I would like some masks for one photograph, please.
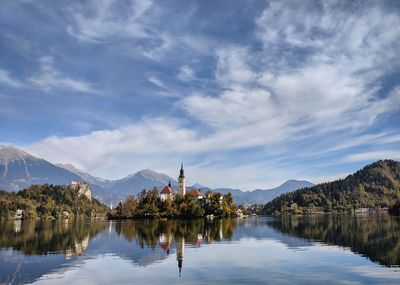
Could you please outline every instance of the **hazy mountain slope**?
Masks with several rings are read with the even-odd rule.
[[[71,180],[80,180],[79,176],[63,168],[56,166],[45,160],[37,158],[24,151],[12,147],[0,146],[0,188],[9,191],[15,191],[23,189],[33,184],[42,184],[46,183],[53,184],[69,184]]]
[[[70,164],[57,164],[80,176],[82,180],[91,184],[92,188],[100,187],[103,192],[100,198],[102,201],[108,204],[111,202],[116,203],[125,199],[129,195],[136,195],[144,189],[148,190],[154,187],[161,188],[171,182],[173,188],[177,188],[177,182],[172,178],[167,175],[148,169],[140,171],[118,180],[109,180],[93,176],[78,169]]]
[[[307,187],[313,186],[314,184],[308,181],[301,180],[289,180],[284,183],[276,188],[263,190],[261,189],[253,190],[255,191],[243,192],[239,189],[219,188],[213,190],[225,194],[231,192],[233,196],[233,199],[236,204],[250,203],[251,204],[263,204],[268,202],[282,194],[285,193]]]
[[[178,185],[177,181],[167,175],[148,169],[145,170],[142,170],[134,174],[128,176],[122,179],[114,181],[114,182],[110,190],[113,194],[124,195],[136,195],[144,189],[150,189],[154,187],[160,188],[167,185],[170,181],[174,189]]]
[[[258,189],[249,193],[250,195],[246,198],[252,201],[249,203],[264,203],[268,202],[282,194],[293,191],[303,188],[314,186],[314,184],[308,181],[301,180],[288,180],[281,185],[275,188],[267,190],[264,190]]]
[[[69,185],[72,180],[84,181],[90,184],[93,196],[101,200],[110,198],[110,194],[102,187],[100,182],[104,183],[104,180],[97,179],[88,174],[84,175],[84,173],[75,168],[71,164],[69,167],[74,169],[74,171],[53,164],[43,159],[37,158],[30,154],[22,150],[12,147],[0,146],[0,189],[3,189],[7,191],[18,191],[35,184],[44,184]]]
[[[196,183],[192,185],[191,188],[201,189],[202,188],[206,188],[206,187],[199,183]]]
[[[281,195],[277,198],[266,204],[263,212],[267,214],[275,213],[275,211],[284,212],[303,212],[310,207],[322,207],[326,212],[333,211],[351,211],[357,208],[368,207],[387,207],[400,198],[400,163],[392,160],[382,160],[366,166],[362,169],[347,177],[333,182],[320,184],[312,187]],[[295,202],[296,206],[292,206]]]
[[[71,164],[56,164],[56,166],[58,166],[78,175],[84,181],[88,183],[97,185],[105,189],[112,187],[113,181],[99,177],[93,176],[90,174],[82,171]]]
[[[24,151],[12,147],[0,146],[0,188],[9,191],[16,191],[28,187],[33,184],[42,184],[46,183],[62,185],[68,185],[71,180],[76,180],[88,182],[92,189],[93,196],[105,203],[116,202],[123,200],[129,195],[137,195],[142,189],[150,189],[154,187],[161,188],[171,182],[175,192],[178,184],[176,180],[169,176],[149,169],[143,170],[118,180],[109,180],[94,176],[88,173],[82,171],[70,164],[59,164],[55,165],[43,159],[37,158]],[[243,192],[239,189],[219,188],[213,190],[225,194],[232,191],[234,202],[238,204],[247,203],[266,203],[282,193],[313,185],[309,182],[305,181],[289,180],[277,188],[266,190],[257,190],[249,192]],[[204,193],[212,190],[198,183],[191,186],[187,186],[187,190],[198,188]]]
[[[9,191],[16,191],[21,190],[35,184],[47,184],[68,185],[73,180],[83,181],[90,184],[94,196],[102,201],[107,203],[122,200],[128,195],[135,195],[143,189],[150,189],[155,186],[158,187],[164,187],[170,180],[173,187],[177,188],[177,182],[167,175],[150,170],[143,170],[119,180],[109,180],[93,176],[78,169],[70,164],[61,164],[55,165],[43,159],[39,159],[24,151],[13,147],[0,146],[0,188]]]

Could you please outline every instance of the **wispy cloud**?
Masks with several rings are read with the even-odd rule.
[[[24,83],[17,79],[12,77],[9,73],[9,72],[3,69],[0,69],[0,83],[14,88],[22,88],[24,87]]]
[[[383,97],[379,88],[371,88],[371,81],[379,85],[379,79],[391,69],[398,67],[398,60],[395,52],[399,47],[400,31],[387,28],[400,24],[400,20],[397,14],[388,12],[378,5],[350,13],[348,8],[326,3],[321,9],[309,9],[308,5],[291,4],[273,1],[257,20],[259,40],[264,44],[263,51],[249,51],[247,47],[229,46],[218,50],[216,54],[217,58],[216,78],[220,85],[228,89],[215,97],[196,93],[182,100],[182,107],[191,115],[211,126],[228,131],[234,128],[241,128],[243,134],[257,134],[258,140],[254,140],[255,144],[269,143],[270,139],[261,137],[266,130],[273,137],[283,140],[298,133],[313,135],[317,133],[335,132],[339,130],[351,132],[368,128],[379,116],[400,110],[400,93],[397,87]],[[286,48],[298,53],[288,54],[288,60],[284,59]],[[258,125],[258,131],[253,129]],[[290,62],[292,55],[294,60]],[[261,60],[261,64],[255,64]]]
[[[152,6],[152,1],[143,0],[129,1],[128,2],[103,0],[101,1],[90,1],[71,6],[68,11],[71,18],[71,23],[67,28],[68,33],[80,40],[99,43],[106,41],[114,40],[120,38],[144,38],[151,37],[151,34],[142,23],[143,18],[147,11]]]
[[[148,164],[153,164],[149,161],[157,156],[161,159],[166,157],[173,153],[183,155],[195,140],[196,133],[188,129],[182,128],[179,122],[168,119],[158,118],[160,119],[153,119],[125,126],[119,129],[96,131],[90,133],[82,136],[68,137],[60,137],[52,136],[25,148],[37,155],[45,157],[52,161],[71,162],[85,169],[96,169],[100,168],[105,169],[119,165],[124,168],[124,161],[132,159],[138,164],[142,164],[147,161]],[[110,175],[115,175],[115,173],[110,173]],[[92,144],[93,140],[97,143]],[[148,156],[148,160],[144,158]]]
[[[218,49],[216,52],[217,61],[216,78],[220,84],[228,88],[233,88],[241,84],[254,83],[255,78],[256,74],[252,69],[250,65],[251,56],[247,48],[239,46],[229,46],[227,47]]]
[[[82,169],[87,170],[108,178],[120,178],[142,168],[154,168],[175,177],[178,160],[184,159],[190,171],[189,183],[201,181],[212,187],[241,187],[246,190],[251,190],[255,187],[262,188],[275,187],[285,180],[294,177],[299,174],[297,170],[288,168],[282,169],[275,166],[267,166],[263,163],[250,161],[234,166],[225,162],[221,154],[227,150],[226,145],[229,139],[223,136],[203,138],[196,132],[184,126],[183,122],[171,120],[171,118],[147,119],[118,129],[110,130],[95,131],[83,136],[65,137],[52,136],[30,145],[23,146],[23,148],[40,157],[45,157],[53,162],[71,163]],[[190,162],[196,157],[200,158],[200,163]],[[220,177],[230,177],[228,181],[222,181]],[[133,160],[135,163],[127,167]],[[230,147],[235,148],[235,144]]]
[[[399,7],[382,1],[353,2],[345,1],[274,1],[229,5],[222,9],[212,9],[202,1],[183,5],[177,2],[127,1],[102,0],[75,2],[65,7],[32,4],[28,9],[15,9],[6,14],[20,13],[18,19],[26,20],[23,26],[12,19],[0,20],[9,22],[0,29],[29,41],[29,48],[23,49],[24,59],[7,45],[10,41],[0,41],[0,47],[13,56],[0,70],[0,80],[3,85],[24,92],[46,93],[57,90],[81,93],[96,93],[100,90],[107,90],[101,100],[93,100],[92,96],[79,96],[80,109],[70,116],[59,116],[60,120],[72,120],[64,129],[52,121],[56,117],[43,115],[44,126],[38,125],[34,131],[35,143],[20,143],[33,153],[56,162],[69,162],[100,175],[117,177],[142,168],[155,168],[174,175],[176,161],[184,159],[192,169],[197,181],[215,186],[262,187],[283,178],[308,178],[318,181],[351,172],[373,159],[398,157],[399,136],[400,84],[398,77],[400,66],[400,29]],[[61,101],[46,111],[76,104],[77,96],[65,96]],[[52,29],[40,35],[40,41],[28,34],[45,24]],[[12,100],[12,92],[7,97],[7,106],[19,108],[21,101]],[[24,101],[24,110],[34,109],[37,105]]]
[[[345,162],[350,162],[367,161],[385,159],[393,159],[400,160],[400,151],[396,150],[381,150],[379,151],[373,151],[360,153],[350,154],[352,155],[347,155],[344,159]]]
[[[394,135],[390,133],[386,132],[381,132],[377,133],[370,134],[362,135],[348,139],[343,139],[333,147],[325,150],[327,152],[331,152],[336,151],[362,146],[369,145],[373,145],[386,144],[395,143],[400,141],[400,136],[395,134]]]
[[[48,91],[57,88],[66,89],[70,89],[73,91],[88,93],[94,93],[95,91],[92,86],[88,82],[76,79],[71,78],[64,74],[56,70],[54,66],[54,58],[50,56],[44,56],[39,59],[40,67],[40,71],[39,75],[31,77],[29,80],[31,84],[35,87],[43,89]]]
[[[153,25],[152,20],[157,18],[159,13],[155,8],[151,0],[115,1],[104,0],[100,1],[87,1],[76,5],[72,5],[66,11],[70,21],[67,29],[67,33],[81,41],[94,43],[101,45],[108,45],[109,49],[116,53],[132,57],[144,57],[153,60],[160,60],[168,50],[174,46],[174,38],[168,33],[162,31]]]
[[[165,85],[160,79],[153,75],[152,75],[148,77],[148,80],[155,85],[161,88],[166,89],[167,89]]]
[[[179,72],[177,76],[178,79],[182,81],[187,81],[191,80],[195,78],[195,74],[192,68],[191,68],[187,65],[182,65],[180,68]]]

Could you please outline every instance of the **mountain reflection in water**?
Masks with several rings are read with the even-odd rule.
[[[80,280],[68,275],[78,270],[84,270],[80,278],[90,278],[95,283],[108,283],[100,277],[89,273],[87,267],[95,262],[97,271],[102,266],[113,274],[112,268],[122,270],[128,261],[132,267],[128,270],[119,273],[115,273],[114,279],[122,283],[129,283],[131,274],[135,271],[135,278],[143,278],[148,283],[161,283],[166,278],[171,278],[175,282],[183,282],[187,278],[195,283],[205,283],[215,281],[222,283],[238,284],[252,281],[253,284],[295,281],[299,283],[314,283],[311,274],[318,270],[318,274],[330,268],[323,277],[334,282],[330,275],[335,273],[332,268],[342,265],[338,260],[352,258],[346,262],[353,262],[355,268],[362,263],[364,269],[372,266],[374,270],[382,271],[377,278],[366,272],[348,273],[347,281],[363,277],[365,282],[376,281],[384,281],[386,277],[391,281],[400,281],[400,271],[394,267],[400,266],[400,219],[384,215],[373,215],[367,216],[324,215],[320,216],[286,216],[279,219],[261,217],[242,220],[224,220],[158,221],[140,220],[101,222],[80,221],[58,222],[13,221],[0,223],[0,284],[43,283],[68,283],[68,277],[75,281]],[[290,275],[290,269],[295,270],[296,266],[303,271],[309,271],[310,275]],[[323,259],[329,266],[323,267],[318,260],[306,260],[309,255]],[[151,274],[155,279],[146,279],[148,268],[157,267]],[[331,250],[323,249],[327,246],[335,246]],[[284,272],[277,266],[289,268]],[[348,249],[355,253],[348,257]],[[338,245],[346,251],[336,250]],[[270,271],[267,279],[264,271]],[[299,266],[303,261],[308,264]]]

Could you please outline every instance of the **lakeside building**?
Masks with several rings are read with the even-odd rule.
[[[170,181],[169,184],[162,189],[160,193],[160,200],[164,202],[165,201],[169,199],[173,200],[172,199],[174,198],[174,194],[171,185]]]
[[[388,213],[388,207],[380,208],[376,207],[378,208],[357,208],[355,211],[356,214],[365,214],[382,213]]]
[[[214,196],[216,193],[210,191],[210,193],[209,191],[206,198],[206,202],[207,204],[212,203],[212,200]],[[223,198],[224,197],[220,194],[218,195],[220,195],[218,199],[220,205],[222,206]]]
[[[205,197],[204,196],[201,192],[201,191],[197,189],[193,189],[189,191],[185,194],[188,195],[195,197],[197,200],[201,200]]]
[[[175,194],[172,187],[170,182],[165,186],[163,188],[160,192],[159,196],[161,201],[165,202],[168,198],[169,199],[173,200],[175,197],[175,195],[180,195],[184,197],[189,195],[194,197],[199,201],[203,200],[206,196],[198,189],[191,189],[187,192],[183,163],[181,164],[180,173],[178,179],[178,186],[177,193]]]
[[[84,182],[75,181],[71,181],[70,188],[74,190],[78,190],[78,193],[81,197],[81,195],[86,196],[91,202],[92,198],[91,190],[90,185]]]

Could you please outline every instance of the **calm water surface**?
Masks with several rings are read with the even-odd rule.
[[[373,284],[400,284],[400,219],[387,216],[326,216],[286,217],[279,219],[260,217],[241,220],[183,221],[63,222],[52,223],[14,222],[0,223],[0,284],[175,284]]]

